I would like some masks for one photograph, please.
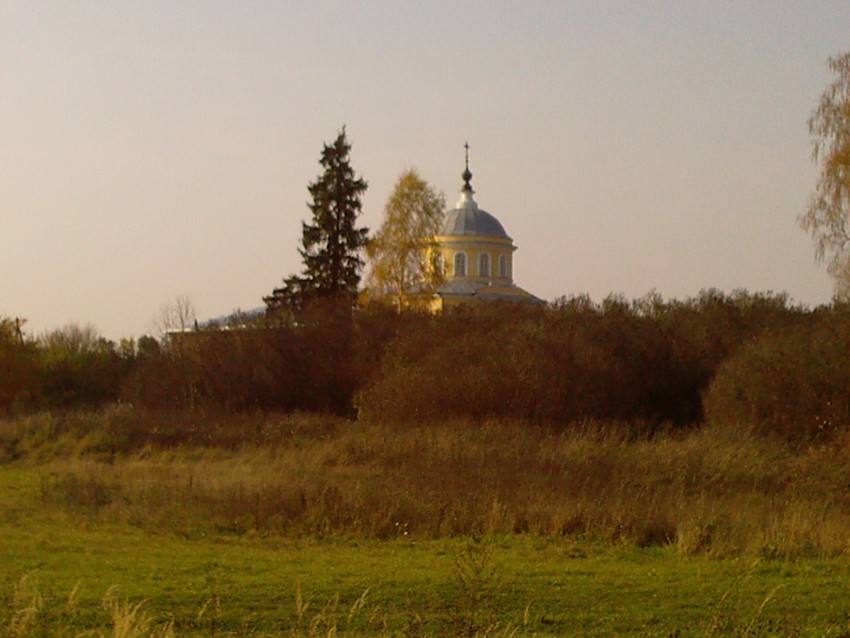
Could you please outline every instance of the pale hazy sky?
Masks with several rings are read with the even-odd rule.
[[[111,339],[146,333],[163,302],[187,294],[203,319],[257,306],[284,276],[298,271],[301,222],[309,217],[307,184],[318,175],[320,148],[347,125],[354,169],[369,182],[361,223],[377,229],[386,199],[401,171],[413,166],[454,205],[461,182],[464,141],[469,141],[477,202],[500,220],[518,245],[513,271],[518,284],[545,299],[588,292],[597,302],[613,291],[637,298],[654,289],[666,298],[695,296],[703,288],[785,291],[799,303],[828,303],[833,290],[824,269],[814,264],[811,239],[795,224],[817,181],[805,122],[830,78],[825,58],[850,47],[850,4],[846,1],[630,1],[474,2],[70,1],[8,1],[0,5],[0,315],[23,316],[34,334],[72,322],[92,323]]]

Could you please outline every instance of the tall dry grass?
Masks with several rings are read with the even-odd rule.
[[[95,611],[78,600],[79,584],[72,589],[65,600],[48,595],[28,575],[23,577],[9,590],[0,588],[0,638],[171,638],[181,635],[226,636],[276,636],[294,638],[333,638],[340,635],[401,637],[412,638],[435,635],[451,638],[511,638],[529,623],[527,608],[520,626],[500,619],[498,585],[492,575],[493,568],[487,546],[470,542],[457,556],[458,572],[452,599],[444,613],[430,613],[424,617],[412,612],[407,626],[391,630],[388,620],[388,610],[372,603],[368,588],[351,602],[343,602],[338,593],[323,603],[304,598],[300,586],[296,588],[293,617],[282,617],[274,630],[264,631],[250,624],[250,615],[242,619],[243,624],[237,629],[221,620],[218,598],[208,600],[197,612],[193,620],[175,621],[173,614],[158,614],[148,609],[147,600],[133,601],[119,596],[115,587],[108,588]]]
[[[743,553],[776,556],[835,555],[849,550],[850,502],[846,477],[850,475],[850,439],[846,435],[827,445],[799,448],[777,439],[718,429],[669,433],[638,439],[627,425],[587,423],[562,432],[505,422],[448,422],[401,428],[307,416],[241,415],[230,424],[221,416],[217,430],[251,427],[243,445],[163,445],[152,439],[120,454],[88,453],[58,457],[50,464],[54,477],[42,485],[43,500],[94,517],[190,533],[201,531],[297,535],[338,535],[386,538],[398,536],[437,537],[449,535],[522,533],[580,536],[645,546],[672,544],[685,553]]]
[[[36,581],[28,573],[19,579],[9,591],[0,589],[0,638],[38,638],[49,636],[56,638],[90,636],[94,638],[174,638],[174,623],[170,621],[160,621],[144,609],[145,602],[132,602],[119,596],[115,588],[108,589],[101,601],[101,608],[106,618],[93,620],[84,614],[78,601],[79,584],[72,589],[64,600],[47,595]],[[90,628],[91,623],[103,625],[99,628]]]

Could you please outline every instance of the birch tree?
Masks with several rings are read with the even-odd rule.
[[[812,158],[819,165],[820,173],[816,188],[807,210],[800,218],[800,225],[814,237],[817,261],[827,263],[828,272],[834,279],[838,296],[845,299],[850,297],[850,200],[850,51],[830,58],[827,63],[835,78],[822,94],[819,101],[808,122],[809,131],[812,138]]]
[[[443,194],[434,190],[413,168],[401,174],[384,209],[384,220],[379,230],[366,247],[370,268],[367,284],[367,297],[371,300],[381,300],[391,305],[398,311],[428,300],[443,280],[442,269],[437,259],[435,237],[440,231],[443,223],[445,200]]]

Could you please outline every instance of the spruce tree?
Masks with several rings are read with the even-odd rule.
[[[362,210],[361,197],[367,187],[367,182],[356,176],[349,159],[350,146],[344,126],[335,141],[323,147],[320,163],[324,170],[317,180],[307,186],[313,201],[309,205],[312,215],[312,223],[302,223],[301,255],[305,266],[302,275],[285,278],[283,287],[274,290],[272,295],[263,299],[270,309],[285,307],[296,309],[315,299],[329,299],[342,300],[353,305],[355,301],[363,263],[361,253],[367,242],[368,228],[356,228],[356,220]]]

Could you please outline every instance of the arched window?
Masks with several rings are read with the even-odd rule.
[[[507,257],[504,253],[499,258],[499,276],[502,278],[509,278],[508,269],[508,264]]]
[[[464,252],[459,252],[455,254],[454,261],[454,275],[457,277],[466,277],[466,256]]]
[[[479,277],[490,277],[490,257],[489,253],[480,253],[479,257],[478,272]]]

